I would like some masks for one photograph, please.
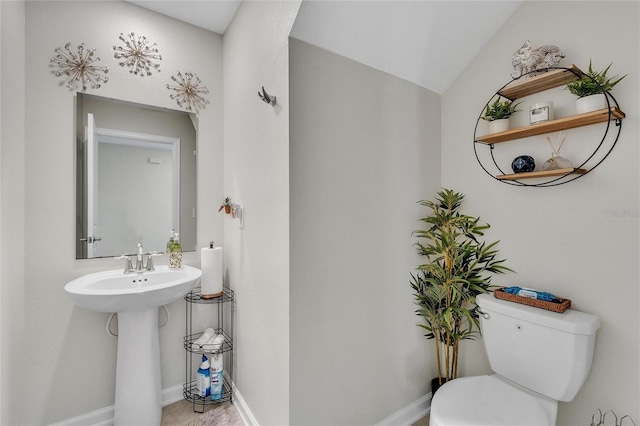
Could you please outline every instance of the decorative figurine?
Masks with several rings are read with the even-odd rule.
[[[529,39],[514,54],[512,58],[512,64],[515,72],[511,74],[513,78],[517,78],[525,74],[538,70],[555,67],[565,55],[557,46],[551,45],[545,45],[532,50]]]
[[[512,170],[516,173],[521,173],[530,172],[534,171],[535,167],[535,162],[534,158],[528,155],[523,155],[516,157],[513,161],[511,165]]]

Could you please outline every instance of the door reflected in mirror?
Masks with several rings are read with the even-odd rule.
[[[142,242],[145,251],[164,251],[172,230],[178,233],[184,251],[195,251],[196,226],[196,129],[189,113],[77,93],[76,110],[76,211],[76,259],[116,256],[135,253],[137,242]]]

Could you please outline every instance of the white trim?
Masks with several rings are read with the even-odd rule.
[[[96,130],[99,135],[109,136],[114,137],[128,139],[132,139],[140,141],[150,141],[167,144],[171,144],[176,142],[180,140],[179,138],[139,133],[127,131],[115,130],[116,129],[97,128]]]
[[[428,393],[419,399],[406,406],[380,422],[375,426],[402,425],[411,425],[422,418],[430,412],[430,406],[432,394]],[[52,424],[49,426],[113,426],[114,422],[114,405],[110,406]],[[257,420],[254,416],[240,393],[234,383],[232,383],[233,403],[245,426],[260,426]],[[182,384],[167,388],[162,390],[162,407],[182,400],[183,396],[183,386]]]
[[[98,184],[97,141],[97,136],[94,115],[88,112],[87,117],[87,123],[85,139],[86,200],[86,222],[85,233],[87,252],[86,251],[87,258],[93,258],[97,247],[95,241],[90,241],[89,239],[96,236],[99,231],[96,227],[97,219],[96,215],[98,212],[96,201]]]
[[[114,422],[114,414],[115,406],[112,405],[107,407],[103,408],[52,424],[49,426],[85,426],[89,425],[96,426],[113,426]],[[161,402],[163,407],[170,404],[177,402],[183,399],[183,385],[180,384],[169,388],[163,389],[161,393]]]
[[[163,407],[182,400],[184,399],[183,390],[183,386],[184,385],[181,384],[162,390],[161,399],[161,403]]]
[[[257,419],[253,415],[251,411],[240,393],[234,383],[232,383],[232,389],[233,395],[234,405],[243,422],[245,426],[259,426]]]
[[[419,399],[399,410],[377,424],[376,426],[399,425],[411,425],[430,413],[430,408],[432,393],[428,393]]]
[[[78,416],[55,423],[51,424],[51,426],[85,426],[89,425],[98,426],[112,426],[114,423],[114,405],[112,405],[107,407]]]

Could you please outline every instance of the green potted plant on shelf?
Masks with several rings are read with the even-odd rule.
[[[444,188],[433,201],[420,201],[419,204],[430,209],[430,214],[420,220],[427,225],[425,229],[414,231],[414,235],[427,242],[415,242],[419,254],[425,257],[426,262],[418,266],[416,274],[411,274],[411,286],[414,292],[414,301],[417,306],[416,314],[423,318],[424,322],[417,325],[427,331],[425,337],[434,340],[438,372],[438,377],[432,380],[432,392],[445,382],[456,378],[458,374],[458,357],[461,340],[472,339],[479,333],[479,317],[475,297],[479,294],[488,292],[492,287],[490,274],[500,274],[512,270],[503,265],[505,259],[498,259],[497,241],[487,244],[479,239],[490,225],[481,223],[479,218],[463,214],[459,210],[465,195]]]
[[[590,61],[587,73],[582,77],[566,84],[566,87],[570,92],[578,97],[576,101],[576,112],[579,114],[606,108],[605,92],[611,91],[626,75],[619,77],[618,76],[610,77],[607,74],[612,64],[610,64],[604,69],[598,72],[594,71],[592,67],[592,62]]]
[[[489,122],[489,132],[494,133],[509,130],[509,119],[514,113],[520,111],[516,108],[521,102],[516,104],[512,101],[507,99],[503,100],[499,97],[497,97],[494,102],[487,104],[484,114],[481,118]]]

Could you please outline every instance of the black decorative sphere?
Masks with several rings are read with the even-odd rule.
[[[535,163],[534,159],[530,156],[526,155],[522,155],[515,158],[512,163],[511,166],[514,173],[519,173],[530,172],[534,171],[535,167]]]

